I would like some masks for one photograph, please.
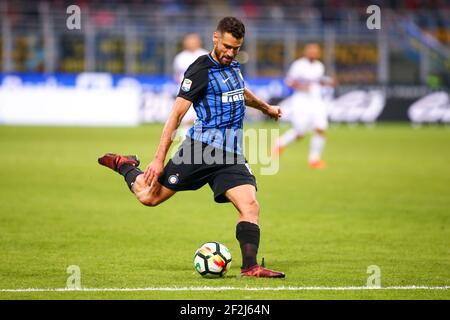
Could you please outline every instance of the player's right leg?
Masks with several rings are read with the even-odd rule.
[[[310,167],[314,169],[321,169],[326,167],[325,163],[322,159],[322,155],[325,145],[325,133],[328,127],[328,120],[325,103],[320,100],[316,100],[314,106],[314,113],[313,122],[314,130],[313,135],[310,142],[310,148],[308,160]]]
[[[276,156],[280,155],[286,146],[304,137],[305,134],[309,129],[311,121],[311,109],[309,105],[309,99],[307,99],[301,95],[297,95],[293,97],[294,108],[291,112],[290,119],[292,127],[285,133],[279,138],[273,150],[272,154]]]
[[[138,167],[140,162],[137,156],[125,156],[109,153],[107,153],[98,159],[98,163],[115,171],[124,176],[126,182],[131,191],[135,194],[138,200],[143,204],[149,206],[156,206],[169,198],[176,192],[161,185],[157,182],[154,183],[152,187],[146,185],[143,173]]]

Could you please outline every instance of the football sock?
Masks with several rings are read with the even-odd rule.
[[[310,143],[309,161],[316,161],[320,160],[322,152],[324,148],[325,144],[325,137],[322,135],[315,133],[312,137]]]
[[[132,165],[124,163],[121,167],[120,166],[119,173],[123,176],[124,176],[126,182],[130,190],[132,191],[132,186],[134,183],[137,177],[138,176],[143,173],[140,169]]]
[[[283,147],[284,147],[293,142],[297,139],[298,134],[296,130],[294,129],[289,129],[287,132],[282,135],[279,141],[280,145]]]
[[[242,255],[242,268],[246,269],[253,266],[257,264],[256,258],[258,250],[260,238],[260,227],[256,224],[245,221],[242,221],[237,224],[236,229],[236,239],[239,241]]]

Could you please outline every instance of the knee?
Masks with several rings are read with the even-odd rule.
[[[256,224],[260,223],[259,222],[259,215],[260,207],[258,201],[255,199],[246,203],[246,205],[242,206],[240,212],[240,219],[243,221],[247,221]]]
[[[148,196],[138,196],[138,200],[144,205],[146,206],[153,207],[157,206],[160,202],[156,199],[154,197]]]
[[[256,199],[252,199],[245,205],[241,213],[242,213],[243,216],[250,216],[255,217],[259,216],[260,206],[257,200]]]
[[[143,174],[137,176],[135,181],[133,185],[133,192],[138,193],[143,190],[146,186],[144,176]]]

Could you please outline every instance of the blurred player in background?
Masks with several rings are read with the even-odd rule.
[[[174,75],[174,79],[178,85],[181,85],[184,77],[184,74],[190,65],[200,56],[208,54],[208,51],[202,48],[202,41],[198,33],[188,33],[184,38],[183,42],[183,46],[184,50],[176,55],[174,59],[173,65]],[[196,118],[196,114],[194,108],[190,107],[181,124],[180,132],[180,136],[184,139],[188,131],[192,125]]]
[[[324,88],[330,88],[335,86],[334,80],[325,76],[325,69],[323,64],[319,59],[321,55],[321,51],[320,46],[316,43],[310,43],[305,46],[303,57],[294,61],[288,71],[286,79],[286,84],[295,91],[291,99],[292,106],[290,119],[292,126],[278,141],[274,150],[274,155],[280,155],[285,147],[296,140],[303,138],[305,134],[313,130],[313,135],[310,142],[310,148],[308,160],[309,166],[316,169],[325,168],[325,163],[321,158],[325,143],[325,132],[328,127],[328,123],[326,103],[323,96]]]

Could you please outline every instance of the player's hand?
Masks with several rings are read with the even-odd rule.
[[[264,113],[270,117],[276,119],[274,120],[278,120],[282,115],[282,111],[280,107],[279,106],[269,105],[269,107]]]
[[[144,175],[145,183],[151,187],[152,187],[154,183],[163,172],[164,165],[163,162],[157,159],[154,159],[147,167],[144,173]]]
[[[332,77],[324,77],[318,81],[323,86],[337,87],[336,86],[336,79]]]

